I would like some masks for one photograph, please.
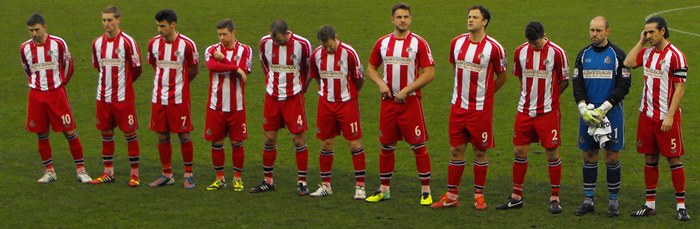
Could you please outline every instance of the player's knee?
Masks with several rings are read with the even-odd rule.
[[[670,157],[668,158],[667,159],[667,160],[670,166],[671,165],[675,165],[682,164],[682,161],[680,157]]]
[[[382,150],[381,151],[380,153],[383,154],[392,154],[396,150],[396,146],[391,144],[381,144],[380,146]]]

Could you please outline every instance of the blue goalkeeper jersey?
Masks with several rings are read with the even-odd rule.
[[[626,56],[624,52],[609,41],[605,47],[597,47],[589,45],[580,51],[576,58],[574,71],[573,86],[574,97],[577,102],[584,100],[597,106],[608,100],[613,106],[622,101],[629,91],[631,81],[629,68],[624,67],[623,63]]]

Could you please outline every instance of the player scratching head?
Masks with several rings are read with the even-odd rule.
[[[468,14],[467,28],[470,34],[470,40],[474,42],[481,41],[485,35],[485,30],[490,22],[491,18],[490,12],[485,7],[478,5],[480,6],[473,6],[469,9]]]
[[[608,21],[605,17],[601,16],[597,16],[592,19],[590,23],[589,33],[592,45],[596,47],[605,47],[608,43],[608,37],[610,34],[611,30],[609,27]]]
[[[546,42],[545,34],[545,30],[543,24],[537,21],[531,21],[533,22],[529,22],[525,29],[525,36],[527,39],[529,44],[533,46],[537,50],[542,49],[544,45]]]
[[[270,34],[274,42],[278,45],[282,46],[286,45],[291,37],[292,33],[290,32],[288,28],[288,24],[283,20],[277,20],[273,21],[270,27]]]
[[[643,32],[646,40],[650,43],[650,45],[654,47],[658,50],[662,50],[668,43],[668,37],[670,36],[667,24],[664,18],[657,15],[658,16],[653,16],[646,20],[645,28]]]
[[[172,10],[168,9],[165,9],[158,12],[155,16],[157,26],[159,34],[167,41],[170,42],[174,41],[177,37],[176,25],[177,23],[177,17],[176,13]]]
[[[328,53],[331,54],[335,53],[339,44],[339,40],[337,38],[336,33],[333,27],[327,25],[320,28],[317,34],[317,38],[321,41],[321,45],[324,50]]]
[[[220,42],[227,48],[233,48],[236,41],[235,35],[236,31],[235,24],[231,19],[225,19],[217,23],[217,32]]]
[[[28,30],[31,36],[34,43],[38,44],[42,44],[46,41],[47,37],[47,33],[46,32],[47,26],[45,25],[45,21],[43,17],[39,14],[35,13],[30,16],[30,17],[27,21]]]
[[[102,24],[105,30],[105,32],[109,38],[113,38],[117,36],[121,31],[119,26],[120,24],[121,13],[119,8],[115,6],[108,6],[102,10]]]
[[[392,8],[392,16],[391,20],[395,28],[394,32],[394,36],[398,38],[404,38],[410,32],[409,29],[412,19],[410,8],[411,8],[408,4],[404,3],[396,3]]]

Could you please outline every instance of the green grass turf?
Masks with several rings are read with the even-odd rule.
[[[661,161],[657,216],[635,220],[625,214],[644,203],[643,158],[635,152],[636,120],[642,85],[641,70],[634,70],[632,90],[625,101],[627,150],[622,153],[623,181],[620,197],[622,216],[613,219],[605,216],[606,188],[604,166],[600,166],[596,214],[575,217],[572,212],[582,199],[580,154],[575,145],[578,114],[569,88],[562,96],[562,144],[560,150],[563,162],[562,190],[563,214],[554,216],[547,211],[549,190],[546,157],[532,152],[525,186],[526,204],[522,210],[496,211],[494,207],[511,192],[512,130],[519,88],[516,78],[509,76],[508,82],[496,95],[495,110],[496,147],[491,151],[486,196],[490,209],[482,213],[471,209],[472,172],[467,167],[462,183],[462,206],[456,209],[436,210],[418,205],[419,186],[412,154],[404,142],[399,145],[390,201],[374,204],[351,200],[353,179],[350,155],[342,139],[338,139],[334,169],[334,196],[320,199],[295,196],[295,166],[292,143],[287,132],[281,130],[275,174],[278,192],[261,194],[235,193],[230,189],[210,193],[204,189],[213,179],[209,143],[201,139],[209,72],[200,64],[200,75],[191,83],[194,130],[196,190],[183,191],[179,146],[174,144],[174,168],[177,182],[175,186],[155,189],[144,186],[135,189],[127,188],[128,165],[122,134],[117,133],[115,163],[117,182],[109,185],[93,186],[75,183],[73,167],[65,138],[56,133],[50,135],[59,182],[46,185],[35,184],[43,169],[36,148],[36,136],[24,130],[27,91],[26,78],[19,65],[18,45],[29,38],[24,22],[33,11],[45,15],[49,32],[66,39],[75,60],[76,73],[67,88],[84,148],[87,169],[95,177],[101,173],[100,136],[94,125],[96,71],[91,67],[90,42],[103,32],[100,21],[100,10],[112,1],[25,1],[9,0],[2,3],[3,12],[0,16],[1,46],[0,108],[0,188],[0,228],[76,228],[181,227],[302,228],[337,227],[410,228],[517,227],[547,228],[558,227],[693,227],[698,220],[682,223],[675,221],[674,197],[667,163]],[[302,1],[118,1],[123,13],[121,28],[136,39],[143,52],[149,38],[157,34],[153,16],[160,9],[172,7],[179,15],[178,30],[195,41],[200,52],[217,41],[215,23],[228,16],[238,25],[237,38],[257,50],[259,38],[266,34],[271,21],[279,18],[287,20],[291,30],[318,45],[315,34],[320,25],[329,24],[335,27],[341,40],[354,46],[365,64],[376,39],[392,31],[390,9],[394,2],[349,0],[340,2]],[[697,5],[688,1],[646,1],[488,1],[487,6],[493,15],[487,33],[501,42],[511,59],[515,47],[524,41],[524,25],[533,19],[544,23],[548,37],[566,50],[571,62],[579,50],[589,43],[587,31],[590,19],[597,15],[608,16],[613,30],[611,40],[627,51],[636,43],[646,16],[654,12]],[[466,31],[466,10],[472,2],[435,0],[431,1],[412,1],[414,19],[411,30],[425,38],[431,46],[436,62],[436,79],[423,90],[426,120],[431,138],[428,144],[432,157],[433,196],[436,200],[445,190],[449,152],[447,121],[453,84],[453,74],[447,58],[451,39]],[[686,155],[684,159],[687,177],[687,204],[691,217],[698,217],[698,147],[698,88],[693,78],[700,48],[699,37],[672,32],[670,40],[686,53],[691,70],[683,106]],[[261,119],[264,82],[257,51],[246,94],[250,136],[247,141],[244,180],[248,188],[260,181],[262,141]],[[160,173],[155,134],[148,129],[153,72],[145,65],[144,72],[135,85],[140,130],[142,183],[147,184]],[[360,99],[366,154],[368,192],[378,187],[378,94],[375,86],[367,82]],[[672,28],[700,34],[697,17],[700,8],[663,13]],[[311,130],[307,137],[310,152],[309,183],[312,190],[319,181],[317,155],[319,144]],[[312,91],[305,96],[310,126],[314,130],[317,95]],[[230,153],[227,153],[227,176],[231,171]]]

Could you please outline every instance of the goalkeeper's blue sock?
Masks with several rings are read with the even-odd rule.
[[[609,194],[610,199],[617,199],[618,194],[621,186],[621,165],[620,161],[618,161],[613,164],[610,164],[606,163],[607,181],[608,188],[610,195]]]
[[[583,165],[582,169],[583,177],[583,184],[585,197],[592,198],[594,197],[595,190],[597,181],[598,169],[598,164],[594,162],[595,163],[584,162]]]

